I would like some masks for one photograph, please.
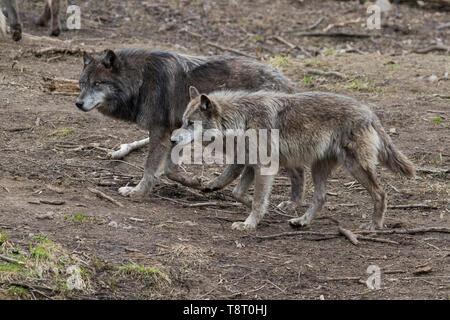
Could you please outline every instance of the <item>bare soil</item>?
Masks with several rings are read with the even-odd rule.
[[[371,31],[361,26],[367,16],[365,7],[354,1],[259,1],[257,5],[250,1],[89,1],[69,0],[70,4],[80,4],[82,12],[82,30],[64,32],[58,40],[26,37],[19,43],[0,39],[0,230],[7,234],[14,245],[25,250],[29,248],[30,234],[44,235],[84,261],[90,281],[90,290],[47,294],[53,297],[80,299],[293,299],[397,299],[450,299],[450,237],[448,233],[372,235],[398,243],[362,241],[356,247],[344,237],[305,235],[264,239],[258,237],[293,231],[286,222],[289,218],[271,209],[256,232],[246,234],[231,230],[232,222],[246,219],[249,210],[231,200],[232,186],[220,192],[205,195],[162,178],[148,197],[139,201],[121,197],[116,190],[122,185],[138,183],[147,150],[136,151],[121,161],[107,160],[106,153],[124,143],[145,137],[146,133],[133,125],[107,118],[96,112],[82,113],[74,105],[76,96],[50,94],[45,78],[61,77],[78,80],[82,65],[80,54],[54,53],[37,57],[34,52],[48,47],[81,49],[99,52],[107,48],[139,47],[153,50],[166,49],[192,54],[227,54],[231,53],[210,45],[208,41],[246,53],[278,68],[298,83],[299,90],[319,90],[343,93],[365,102],[376,111],[395,143],[418,167],[432,170],[419,171],[415,179],[402,179],[381,168],[379,174],[387,192],[389,206],[422,204],[422,207],[388,208],[387,228],[397,230],[432,227],[450,227],[449,182],[450,57],[448,52],[440,51],[418,54],[413,52],[439,41],[449,45],[450,29],[435,30],[436,26],[448,21],[448,12],[431,11],[400,5],[382,16],[382,30]],[[367,193],[344,170],[338,170],[330,177],[328,203],[321,215],[337,219],[347,229],[358,231],[371,219],[372,203]],[[118,276],[114,268],[131,264],[154,267],[169,275],[170,283],[163,286],[149,285],[135,277]],[[35,27],[31,22],[41,9],[43,1],[19,1],[26,33],[44,37],[47,29]],[[323,32],[329,25],[359,19],[361,22],[330,28],[327,32],[363,33],[369,38],[341,37],[298,37],[298,32]],[[271,200],[274,205],[289,197],[289,182],[282,173],[276,181]],[[381,290],[369,290],[365,282],[370,275],[365,272],[371,264],[381,267]],[[337,232],[337,225],[328,219],[316,219],[308,230],[322,233]],[[208,166],[185,167],[189,173],[212,177],[223,168]],[[125,205],[120,207],[90,192],[87,188],[96,188]],[[0,282],[0,299],[14,299],[8,281]],[[346,78],[308,74],[309,68],[343,73]],[[306,203],[311,202],[312,184],[308,176]],[[26,279],[28,284],[46,283],[50,279]],[[313,31],[308,29],[322,16],[323,20]],[[418,268],[428,266],[432,269],[417,275]],[[292,48],[272,36],[303,48]],[[60,201],[60,205],[45,204],[41,200]],[[215,202],[215,205],[191,207],[203,202]],[[41,218],[51,212],[51,218]]]

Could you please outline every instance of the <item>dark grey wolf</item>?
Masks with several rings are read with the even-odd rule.
[[[172,52],[137,50],[121,50],[116,52],[109,50],[103,55],[94,57],[84,55],[84,68],[80,77],[81,94],[75,103],[80,110],[89,111],[95,109],[108,116],[132,122],[149,131],[149,150],[143,178],[136,187],[121,187],[118,192],[124,196],[141,197],[151,190],[157,177],[165,170],[168,177],[185,185],[209,191],[219,189],[233,181],[243,172],[243,176],[253,176],[252,168],[244,169],[245,165],[231,165],[218,177],[204,185],[196,179],[184,177],[177,173],[175,167],[170,159],[170,151],[173,145],[170,139],[172,131],[182,126],[182,115],[189,101],[189,86],[195,86],[204,92],[209,92],[218,88],[234,90],[243,89],[254,91],[262,89],[293,92],[294,86],[286,77],[266,65],[245,58],[228,56],[199,57],[183,55]],[[302,195],[304,180],[302,167],[288,171],[292,181],[292,201],[298,201]]]
[[[290,224],[294,226],[305,226],[310,224],[315,214],[320,211],[325,202],[327,177],[338,164],[342,164],[369,192],[374,202],[374,211],[371,229],[382,228],[386,209],[386,195],[376,176],[375,166],[379,162],[394,172],[410,177],[414,176],[415,172],[413,164],[395,147],[390,138],[385,132],[377,116],[366,106],[351,98],[336,94],[320,92],[309,92],[294,94],[264,91],[255,92],[237,91],[218,91],[210,94],[194,95],[183,116],[183,129],[192,131],[193,121],[201,121],[202,129],[217,129],[224,134],[227,129],[258,129],[279,130],[279,166],[287,168],[296,168],[300,166],[311,166],[314,189],[312,205],[302,217],[291,219]],[[261,174],[263,164],[254,164],[255,191],[251,214],[244,222],[235,222],[232,227],[239,230],[251,230],[256,228],[266,211],[274,176]],[[245,193],[252,182],[252,178],[240,184],[238,192]]]
[[[59,14],[60,0],[46,0],[45,4],[45,8],[43,13],[40,18],[36,20],[36,24],[43,26],[49,26],[49,35],[54,36],[59,36],[61,29]],[[7,17],[9,21],[10,28],[12,33],[12,39],[15,41],[19,41],[22,37],[22,27],[19,16],[17,10],[17,6],[15,6],[15,0],[2,0],[1,2],[3,5],[3,14]],[[6,23],[4,15],[3,17],[0,17],[0,29],[5,33],[6,27]],[[3,15],[0,12],[0,16]]]

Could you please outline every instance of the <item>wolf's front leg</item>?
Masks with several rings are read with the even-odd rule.
[[[301,204],[303,200],[304,190],[305,185],[304,168],[302,167],[295,168],[289,169],[288,168],[287,172],[291,180],[291,199],[286,201],[281,202],[277,207],[282,210],[293,211],[297,209]]]
[[[260,170],[255,168],[257,172],[255,172],[255,188],[254,197],[252,205],[252,209],[251,213],[248,217],[244,222],[236,222],[232,224],[232,229],[243,231],[245,230],[249,231],[251,230],[255,230],[258,224],[262,219],[266,213],[274,177],[273,175],[261,175]]]
[[[163,171],[169,150],[171,146],[169,135],[165,134],[150,132],[149,153],[146,162],[143,177],[137,186],[133,187],[122,187],[118,190],[121,195],[136,198],[142,197],[148,194],[152,189],[156,179]]]

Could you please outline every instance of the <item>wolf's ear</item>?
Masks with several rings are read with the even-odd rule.
[[[108,69],[112,68],[117,66],[118,62],[118,59],[114,51],[110,50],[107,50],[105,56],[103,60],[103,65]]]
[[[211,101],[211,100],[207,95],[203,94],[202,93],[200,100],[201,100],[200,109],[203,111],[210,113],[213,111],[214,105],[213,101]]]
[[[89,53],[83,52],[83,62],[84,68],[92,62],[93,58],[88,54]]]
[[[200,94],[198,90],[193,86],[190,86],[189,89],[190,99],[192,100],[199,96]]]

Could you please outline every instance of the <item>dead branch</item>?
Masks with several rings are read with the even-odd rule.
[[[79,85],[77,80],[61,78],[43,78],[46,83],[46,88],[49,92],[53,94],[72,95],[78,95],[80,91]]]
[[[256,57],[246,53],[233,48],[227,47],[222,46],[216,43],[209,41],[207,41],[206,44],[213,47],[217,48],[224,51],[228,51],[234,53],[238,55],[245,56],[253,59],[257,59]],[[204,37],[203,36],[197,33],[190,31],[186,29],[182,29],[181,31],[186,33],[190,35],[200,39]]]
[[[105,199],[111,202],[120,207],[124,207],[124,205],[111,197],[96,189],[92,188],[88,188],[89,191],[95,194],[100,197]]]
[[[417,168],[416,171],[417,172],[428,174],[445,174],[450,173],[450,169],[446,168],[448,169],[430,168]]]
[[[319,280],[325,282],[330,281],[357,281],[361,280],[361,277],[340,277],[338,278],[327,278],[321,279]]]
[[[437,209],[437,206],[433,205],[425,204],[409,204],[405,205],[390,205],[386,208],[391,209]]]
[[[66,202],[63,200],[39,200],[39,203],[43,204],[59,206],[60,205],[64,205]]]
[[[279,36],[272,36],[272,39],[274,39],[286,45],[292,49],[295,49],[297,46],[291,43]]]
[[[141,140],[135,141],[131,143],[125,144],[121,144],[119,150],[108,153],[108,157],[112,159],[121,159],[130,153],[134,150],[138,149],[143,147],[149,143],[149,138],[146,138]]]
[[[434,51],[444,51],[448,52],[450,51],[450,47],[449,46],[441,45],[432,45],[430,46],[425,48],[413,50],[412,53],[425,54]]]
[[[347,229],[346,229],[339,225],[338,227],[339,233],[343,235],[354,245],[358,245],[359,242],[358,241],[357,237],[354,233]]]
[[[310,235],[326,237],[327,236],[338,236],[341,234],[337,232],[325,232],[305,231],[295,231],[293,232],[284,232],[276,234],[264,236],[260,236],[256,235],[253,237],[260,239],[266,240],[275,239],[281,237],[288,237],[302,235]]]
[[[439,25],[435,28],[437,30],[441,30],[446,28],[450,28],[450,22],[446,22],[448,23],[444,23]]]
[[[342,27],[351,24],[359,23],[361,20],[361,18],[357,18],[352,20],[346,21],[339,23],[334,24],[330,24],[322,31],[325,32],[326,32],[333,28],[338,27]]]
[[[320,17],[317,21],[306,29],[307,30],[312,30],[314,29],[319,25],[325,20],[325,17]]]
[[[357,231],[354,233],[361,234],[408,234],[413,235],[423,233],[435,232],[440,233],[450,233],[450,228],[440,227],[428,227],[430,228],[426,228],[404,229],[400,229],[378,230],[363,230]]]
[[[399,245],[401,243],[391,240],[379,238],[376,238],[364,236],[359,235],[358,238],[360,240],[370,241],[375,242],[386,243]]]
[[[215,47],[219,49],[224,51],[228,51],[236,54],[239,55],[254,59],[258,59],[256,57],[246,53],[233,48],[221,46],[221,45],[211,42],[212,41],[207,41],[206,44],[210,46]]]
[[[11,263],[22,265],[26,264],[25,263],[16,259],[0,254],[0,259],[5,261]]]
[[[354,33],[336,32],[332,33],[320,32],[298,32],[300,33],[295,33],[296,36],[303,37],[325,37],[346,38],[364,38],[377,37],[381,35],[374,35],[362,33]]]
[[[311,74],[325,76],[333,76],[337,77],[341,79],[345,79],[347,77],[343,74],[335,71],[325,71],[317,69],[307,69],[306,72],[307,74]]]

